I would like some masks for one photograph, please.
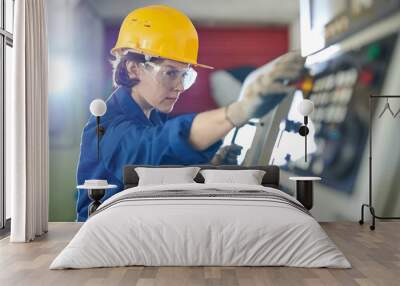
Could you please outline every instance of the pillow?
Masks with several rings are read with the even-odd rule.
[[[266,172],[262,170],[254,170],[250,169],[246,170],[224,170],[206,169],[200,171],[201,175],[204,177],[205,183],[229,183],[244,184],[257,185],[261,185],[262,179]]]
[[[138,186],[154,185],[175,184],[191,183],[195,183],[194,179],[200,169],[199,167],[194,167],[164,168],[154,168],[138,167],[134,169],[138,175],[139,179]]]

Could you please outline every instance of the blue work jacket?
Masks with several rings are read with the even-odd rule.
[[[101,118],[100,125],[104,127],[105,131],[100,140],[100,157],[98,161],[97,156],[96,118],[91,116],[83,130],[81,139],[80,154],[77,170],[77,184],[82,185],[86,179],[106,179],[109,184],[116,184],[118,188],[107,190],[103,201],[123,189],[123,166],[130,164],[164,165],[173,164],[184,165],[209,163],[221,145],[222,141],[217,142],[204,151],[195,150],[188,141],[190,130],[195,113],[182,115],[169,119],[167,115],[156,110],[152,111],[148,119],[132,97],[130,88],[120,87],[106,100],[107,112]],[[77,221],[85,221],[88,216],[88,206],[91,201],[88,197],[87,190],[79,189],[77,200]]]

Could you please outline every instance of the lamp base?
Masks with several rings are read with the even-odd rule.
[[[105,193],[105,189],[90,189],[88,190],[88,194],[89,198],[93,201],[89,204],[88,211],[88,216],[91,216],[97,209],[101,204],[101,202],[100,200],[104,197]]]

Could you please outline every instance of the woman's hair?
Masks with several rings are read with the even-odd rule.
[[[138,84],[141,81],[138,79],[134,79],[130,78],[128,73],[127,66],[127,62],[130,61],[134,62],[138,64],[146,62],[146,58],[143,54],[135,53],[136,52],[126,51],[128,52],[117,54],[114,59],[110,61],[113,67],[113,85],[116,87],[122,86],[126,87],[131,88]],[[154,62],[162,60],[158,58],[151,58],[150,61]]]

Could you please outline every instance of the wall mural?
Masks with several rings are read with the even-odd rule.
[[[398,45],[398,34],[387,35],[342,53],[333,54],[325,58],[309,57],[308,69],[304,70],[304,60],[294,53],[289,53],[289,34],[287,26],[252,25],[207,25],[201,22],[193,22],[181,11],[167,6],[145,6],[128,10],[114,19],[106,18],[85,1],[48,1],[50,85],[49,91],[50,179],[50,221],[86,221],[91,201],[84,184],[86,180],[106,180],[110,187],[105,193],[102,201],[122,190],[122,172],[125,165],[159,165],[230,164],[247,166],[275,164],[279,166],[282,174],[282,190],[292,194],[295,188],[287,177],[293,175],[322,177],[322,181],[317,186],[313,213],[320,221],[359,219],[359,204],[367,194],[368,170],[366,153],[368,149],[369,123],[368,95],[397,90],[388,88]],[[373,151],[376,156],[372,181],[378,214],[393,216],[399,213],[398,176],[390,175],[398,169],[398,156],[384,144],[398,141],[398,136],[387,128],[380,128]],[[307,113],[308,137],[299,136],[299,130],[305,123],[305,114],[298,107],[309,98],[313,107]],[[392,101],[391,105],[396,111],[400,101]],[[381,119],[385,126],[392,124]],[[95,99],[98,105],[90,105]]]
[[[77,220],[86,221],[90,200],[86,190],[72,191],[89,179],[104,179],[117,187],[106,192],[103,200],[122,190],[122,167],[128,164],[162,165],[221,164],[241,164],[251,141],[249,134],[254,134],[255,126],[245,126],[233,137],[233,124],[244,125],[248,120],[241,110],[232,109],[234,123],[225,121],[226,107],[238,101],[244,79],[254,70],[287,52],[288,46],[288,33],[286,27],[209,27],[195,26],[180,11],[164,6],[149,8],[157,17],[150,21],[142,10],[133,11],[118,23],[108,23],[97,16],[83,2],[76,6],[64,4],[50,2],[48,9],[54,11],[49,18],[49,43],[52,84],[50,91],[50,113],[51,173],[50,220],[63,221]],[[166,34],[161,43],[154,37],[154,33],[160,33],[157,25],[173,25],[170,20],[162,18],[169,13],[174,14],[182,31],[178,40],[171,34]],[[97,137],[97,118],[90,113],[89,107],[94,98],[105,101],[106,112],[98,119],[102,132]],[[73,23],[69,28],[70,41],[60,38],[61,21]],[[142,35],[137,40],[142,46],[129,42],[136,35]],[[269,112],[274,105],[263,111],[257,110],[259,117]],[[87,25],[88,18],[96,24]]]

